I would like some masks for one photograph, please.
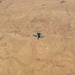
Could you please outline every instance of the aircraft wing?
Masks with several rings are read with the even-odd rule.
[[[38,37],[38,35],[34,35],[32,36]]]
[[[40,36],[40,38],[46,37],[44,36]]]

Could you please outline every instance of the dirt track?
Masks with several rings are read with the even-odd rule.
[[[61,0],[0,0],[0,75],[75,75],[75,0],[65,0],[67,1]],[[45,37],[39,40],[32,35],[37,33],[38,32],[42,33]]]

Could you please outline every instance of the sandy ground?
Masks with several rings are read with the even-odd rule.
[[[61,0],[0,0],[0,75],[75,75],[75,0],[65,0],[67,1]],[[37,40],[37,38],[32,35],[38,33],[36,32],[39,32],[46,37],[39,39],[41,40]]]

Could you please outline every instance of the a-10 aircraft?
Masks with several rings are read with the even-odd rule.
[[[45,37],[40,35],[42,34],[41,33],[37,33],[37,34],[32,35],[38,38],[37,39]]]

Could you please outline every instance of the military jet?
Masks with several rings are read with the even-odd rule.
[[[41,33],[37,33],[37,34],[32,35],[36,37],[37,37],[38,41],[40,39],[38,38],[43,38],[45,36],[41,36]]]

